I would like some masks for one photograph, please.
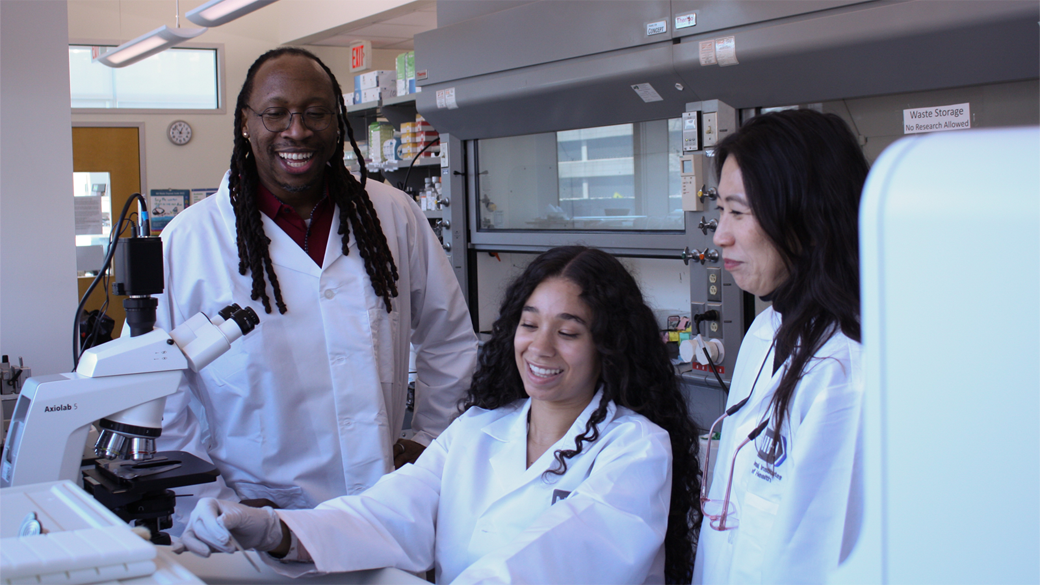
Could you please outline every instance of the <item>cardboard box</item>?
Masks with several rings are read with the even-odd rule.
[[[400,88],[402,83],[406,84],[407,80],[406,67],[408,52],[397,54],[395,62],[396,66],[396,72],[398,87]]]
[[[396,92],[396,71],[377,70],[361,74],[360,77],[360,90],[378,88],[393,88]]]
[[[361,90],[361,103],[371,102],[385,99],[396,96],[396,88],[371,88],[367,89]]]
[[[393,138],[394,128],[388,121],[376,121],[369,124],[368,143],[371,145],[378,145],[369,149],[369,159],[373,162],[381,162],[382,158],[382,146],[385,141]]]
[[[430,142],[439,138],[439,133],[433,131],[413,132],[415,131],[408,132],[402,131],[402,142],[408,144],[414,143],[423,144]]]
[[[416,93],[415,55],[413,51],[407,53],[405,69],[405,77],[407,81],[407,93]]]
[[[411,94],[416,92],[414,58],[414,52],[407,52],[397,55],[396,61],[397,91],[398,95],[402,95]]]
[[[361,103],[365,103],[369,102],[378,101],[380,98],[380,88],[361,89]]]
[[[410,158],[422,151],[424,157],[434,157],[439,155],[440,147],[439,145],[433,145],[423,151],[424,144],[416,143],[409,144],[401,144],[400,150],[403,158]]]

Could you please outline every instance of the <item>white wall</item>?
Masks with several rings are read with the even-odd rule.
[[[72,370],[72,327],[77,298],[72,180],[72,156],[67,39],[67,17],[65,1],[0,0],[0,191],[0,353],[9,354],[14,362],[20,355],[36,376]]]

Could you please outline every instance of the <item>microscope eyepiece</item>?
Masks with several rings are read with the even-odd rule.
[[[243,335],[250,333],[260,321],[258,316],[252,308],[248,307],[237,311],[231,317],[239,326]]]
[[[225,321],[231,318],[233,314],[241,310],[241,307],[236,303],[234,303],[225,307],[218,312],[218,315]]]

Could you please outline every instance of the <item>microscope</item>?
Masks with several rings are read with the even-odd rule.
[[[230,348],[232,342],[253,330],[260,320],[252,309],[232,304],[212,317],[199,313],[168,333],[155,327],[157,301],[151,295],[163,291],[162,244],[158,237],[124,237],[116,255],[116,281],[112,292],[130,296],[124,302],[130,334],[83,351],[73,373],[31,377],[26,381],[17,400],[0,463],[0,488],[66,479],[76,482],[81,478],[84,489],[125,521],[149,527],[155,544],[169,544],[169,536],[160,531],[171,526],[176,494],[169,488],[215,481],[220,472],[211,464],[183,451],[156,452],[155,439],[160,436],[166,397],[177,391],[184,369],[199,371]],[[100,432],[94,451],[98,458],[91,469],[81,472],[88,432],[95,423]],[[101,273],[105,272],[112,255],[111,250]]]

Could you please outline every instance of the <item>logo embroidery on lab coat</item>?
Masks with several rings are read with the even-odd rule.
[[[553,491],[551,505],[555,504],[559,501],[565,499],[569,496],[571,492],[557,489]]]
[[[786,460],[787,441],[785,436],[781,435],[775,455],[770,451],[775,432],[771,429],[767,429],[756,445],[759,461],[754,461],[752,472],[756,477],[770,483],[774,480],[782,480],[782,475],[776,471]]]

